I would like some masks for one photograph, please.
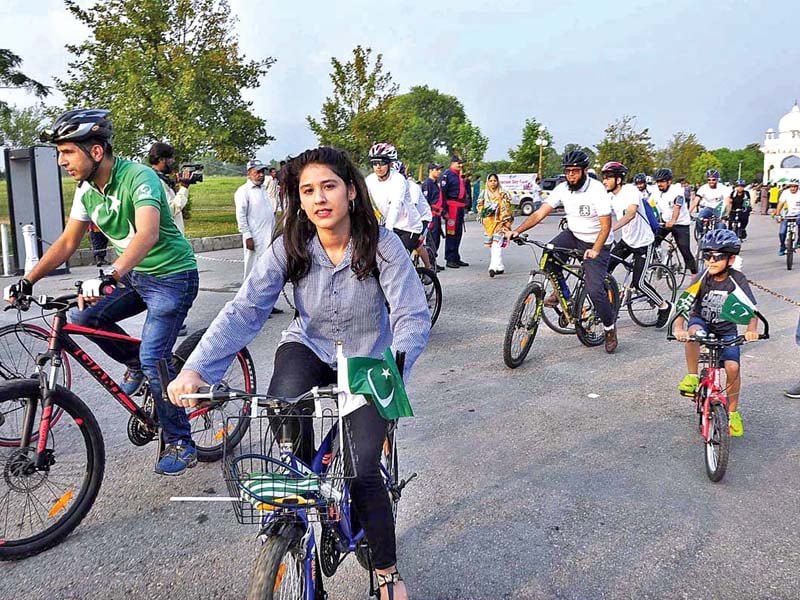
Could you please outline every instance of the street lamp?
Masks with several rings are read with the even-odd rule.
[[[535,144],[539,147],[539,153],[538,176],[540,183],[542,179],[542,170],[543,150],[548,144],[548,140],[540,136],[535,140]]]

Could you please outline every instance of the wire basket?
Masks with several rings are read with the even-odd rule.
[[[347,419],[339,419],[335,401],[318,400],[305,406],[295,405],[277,407],[258,408],[256,415],[240,415],[227,418],[226,431],[236,431],[239,419],[250,419],[250,425],[240,444],[233,448],[224,445],[223,473],[237,519],[242,524],[262,524],[266,519],[279,513],[290,518],[297,517],[297,511],[302,510],[309,521],[338,520],[339,506],[350,497],[345,488],[345,481],[355,476],[351,437]]]

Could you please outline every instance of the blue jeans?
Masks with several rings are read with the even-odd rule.
[[[697,218],[700,220],[705,219],[709,219],[714,216],[719,216],[719,213],[714,209],[705,207],[699,210]],[[725,224],[721,221],[717,221],[714,229],[722,229],[726,228]]]
[[[70,312],[70,320],[75,324],[120,334],[128,335],[117,323],[146,310],[147,314],[142,332],[141,344],[138,351],[135,345],[104,339],[92,339],[98,346],[113,359],[133,369],[141,369],[147,376],[166,443],[191,443],[191,428],[184,409],[176,407],[162,398],[162,390],[157,368],[157,361],[162,358],[168,359],[170,379],[175,377],[171,359],[172,351],[180,328],[198,292],[199,280],[197,269],[164,276],[154,276],[132,271],[120,279],[123,285],[94,305],[82,311],[75,309]]]

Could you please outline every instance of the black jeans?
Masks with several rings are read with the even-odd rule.
[[[373,405],[369,404],[348,415],[345,419],[350,430],[354,462],[357,466],[356,476],[349,483],[353,506],[365,533],[372,554],[373,566],[378,569],[385,569],[396,564],[396,540],[391,505],[380,472],[380,456],[388,424],[379,414]],[[314,386],[324,386],[336,383],[336,371],[317,357],[308,347],[296,342],[288,342],[279,346],[276,352],[273,374],[267,395],[277,397],[295,397],[305,393]]]
[[[442,236],[442,216],[433,216],[431,221],[429,238],[430,242],[430,246],[434,249],[435,258],[438,259],[440,252],[440,244]]]
[[[453,235],[447,235],[445,239],[445,260],[448,262],[453,262],[457,263],[461,261],[460,250],[460,245],[463,233],[465,208],[458,208],[457,210],[455,222],[455,231]]]
[[[595,259],[583,260],[585,284],[589,295],[593,302],[598,315],[606,328],[614,325],[616,315],[606,292],[604,282],[607,273],[610,256],[610,250],[607,244]],[[593,248],[593,244],[579,240],[571,231],[567,230],[560,233],[550,241],[554,246],[583,251]],[[559,267],[554,267],[559,271]]]
[[[672,229],[661,226],[655,234],[655,244],[658,245],[671,233],[682,256],[685,264],[692,274],[697,274],[697,268],[696,262],[691,250],[690,242],[691,236],[690,229],[690,225],[673,225]]]

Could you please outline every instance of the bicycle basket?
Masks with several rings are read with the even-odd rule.
[[[337,519],[339,514],[338,506],[350,499],[345,487],[345,481],[355,476],[349,420],[338,418],[334,401],[315,410],[297,411],[295,406],[290,413],[270,408],[260,408],[256,416],[242,415],[227,418],[226,431],[236,431],[239,419],[249,419],[250,425],[240,443],[235,448],[225,443],[222,467],[225,481],[237,519],[242,524],[262,524],[265,519],[278,513],[296,518],[298,510],[306,510],[305,517],[312,521]]]

